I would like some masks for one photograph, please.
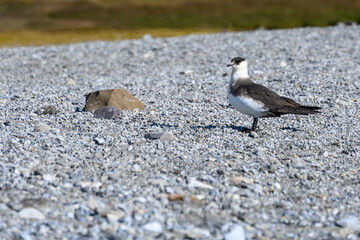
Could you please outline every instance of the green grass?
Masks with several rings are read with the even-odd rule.
[[[51,43],[63,43],[76,41],[104,39],[109,40],[138,37],[142,34],[148,32],[155,36],[164,36],[165,31],[170,36],[195,32],[209,32],[225,30],[249,30],[261,27],[266,29],[299,27],[304,26],[325,26],[335,24],[339,22],[350,21],[360,23],[360,0],[256,0],[176,0],[172,1],[166,0],[21,0],[0,0],[0,45],[35,45]],[[40,38],[41,33],[46,37]],[[13,34],[18,36],[9,36]]]

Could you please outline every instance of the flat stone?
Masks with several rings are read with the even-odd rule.
[[[57,110],[55,106],[53,105],[50,105],[46,106],[37,110],[35,113],[39,115],[42,115],[49,114],[53,115],[57,113]]]
[[[172,141],[176,140],[176,138],[173,134],[169,132],[165,132],[160,138],[161,141]]]
[[[22,209],[21,209],[18,214],[19,214],[19,217],[27,219],[34,219],[41,220],[45,219],[45,215],[42,212],[35,208],[30,207],[26,207]]]
[[[265,73],[263,71],[259,70],[254,70],[253,73],[255,75],[262,75]]]
[[[168,200],[171,201],[184,201],[184,197],[180,194],[172,194],[168,196]]]
[[[191,70],[187,70],[179,72],[180,74],[185,75],[190,75],[195,71]]]
[[[125,90],[123,89],[110,89],[108,90],[102,90],[94,92],[87,94],[86,99],[86,104],[83,110],[87,112],[96,110],[102,107],[107,106],[112,106],[117,108],[120,110],[130,110],[137,109],[144,110],[144,104]]]
[[[254,184],[252,188],[251,189],[252,191],[258,194],[263,194],[263,187],[262,186],[258,184]]]
[[[99,205],[97,200],[91,197],[87,202],[87,204],[88,208],[94,211],[97,210],[98,206]]]
[[[31,173],[31,171],[27,168],[20,168],[19,170],[21,174],[21,176],[25,177],[29,177]]]
[[[137,164],[135,164],[132,169],[133,172],[141,172],[141,167]]]
[[[230,185],[234,185],[236,186],[241,185],[241,186],[245,184],[245,185],[248,184],[254,184],[254,180],[240,176],[236,176],[238,177],[234,177],[230,178]]]
[[[156,139],[160,139],[164,134],[164,132],[151,132],[144,135],[146,136],[143,136],[147,139],[156,140]]]
[[[51,128],[49,125],[45,124],[41,124],[35,127],[35,131],[40,132],[48,132],[52,129]]]
[[[100,118],[109,119],[116,118],[120,116],[120,110],[118,108],[111,106],[105,106],[100,108],[94,112],[94,117],[96,118]]]
[[[75,85],[75,83],[76,83],[74,79],[70,78],[69,78],[66,83],[66,85]]]
[[[197,180],[194,178],[190,178],[188,186],[194,188],[212,189],[213,187],[210,185]]]
[[[306,167],[306,163],[303,159],[299,158],[296,158],[292,160],[293,164],[293,167],[299,169],[304,169]]]
[[[30,234],[27,232],[25,231],[20,234],[20,235],[23,240],[32,240],[32,238]]]
[[[225,233],[224,239],[227,240],[245,240],[246,238],[245,230],[244,229],[242,225],[235,225],[231,230],[231,231],[226,234]]]
[[[103,145],[104,144],[106,140],[104,138],[100,137],[95,137],[94,140],[97,145]]]
[[[160,139],[162,141],[172,141],[176,140],[176,138],[172,133],[168,132],[152,132],[145,134],[144,138],[154,140]]]
[[[337,225],[341,227],[347,227],[356,231],[360,231],[360,223],[359,219],[355,216],[348,216],[346,217],[345,217],[336,222]]]
[[[158,233],[162,233],[163,232],[163,228],[161,224],[159,222],[155,221],[152,221],[148,223],[143,226],[143,229],[147,231]]]
[[[208,229],[200,228],[192,226],[188,228],[186,234],[184,235],[188,238],[193,239],[209,239],[211,235]]]
[[[45,174],[43,175],[42,176],[43,180],[44,180],[51,183],[52,182],[57,178],[53,175],[49,174]]]
[[[120,220],[121,219],[125,217],[125,213],[121,211],[111,211],[106,214],[107,219],[111,222],[115,222]]]
[[[275,188],[279,190],[283,189],[282,188],[281,185],[277,182],[275,182],[274,185]]]
[[[281,61],[280,64],[281,67],[286,67],[287,66],[287,62],[283,61]]]

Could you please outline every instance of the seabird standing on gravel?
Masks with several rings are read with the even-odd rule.
[[[228,98],[231,105],[237,110],[244,114],[246,114],[254,117],[253,125],[251,129],[244,129],[244,131],[255,131],[257,127],[258,118],[271,117],[278,117],[284,114],[294,114],[305,115],[319,113],[321,107],[311,106],[303,106],[288,98],[280,96],[271,90],[250,80],[248,75],[247,62],[243,57],[234,57],[228,67],[232,66],[232,72],[229,85]]]

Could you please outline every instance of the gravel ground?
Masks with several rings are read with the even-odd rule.
[[[360,25],[345,26],[341,24],[333,27],[226,33],[154,39],[147,35],[141,39],[116,42],[93,42],[56,46],[0,49],[0,191],[0,239],[228,239],[360,239],[360,173],[359,169],[360,149]],[[228,103],[226,96],[230,69],[225,68],[231,57],[242,56],[248,59],[250,75],[253,80],[303,104],[323,107],[323,114],[308,116],[287,115],[280,118],[260,119],[258,132],[250,134],[239,131],[243,127],[251,127],[252,118],[235,111]],[[145,103],[145,111],[121,111],[120,118],[109,120],[94,118],[92,113],[81,111],[85,104],[85,95],[90,92],[110,88],[124,88]],[[37,110],[52,104],[59,111],[55,114],[37,115]]]

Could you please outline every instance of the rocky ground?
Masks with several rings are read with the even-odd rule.
[[[360,170],[360,25],[345,26],[341,24],[333,27],[209,34],[157,39],[146,36],[138,40],[114,42],[94,42],[57,46],[0,49],[0,239],[239,239],[360,239]],[[231,57],[242,56],[248,59],[250,75],[253,80],[303,104],[321,106],[323,114],[308,116],[287,115],[280,118],[260,119],[257,133],[241,133],[241,127],[251,127],[252,118],[238,113],[228,105],[226,96],[230,69],[225,68]],[[86,94],[98,89],[123,88],[145,103],[145,111],[123,111],[116,120],[95,119],[92,112],[83,112]],[[39,109],[49,105],[56,106],[57,114],[39,114]]]

